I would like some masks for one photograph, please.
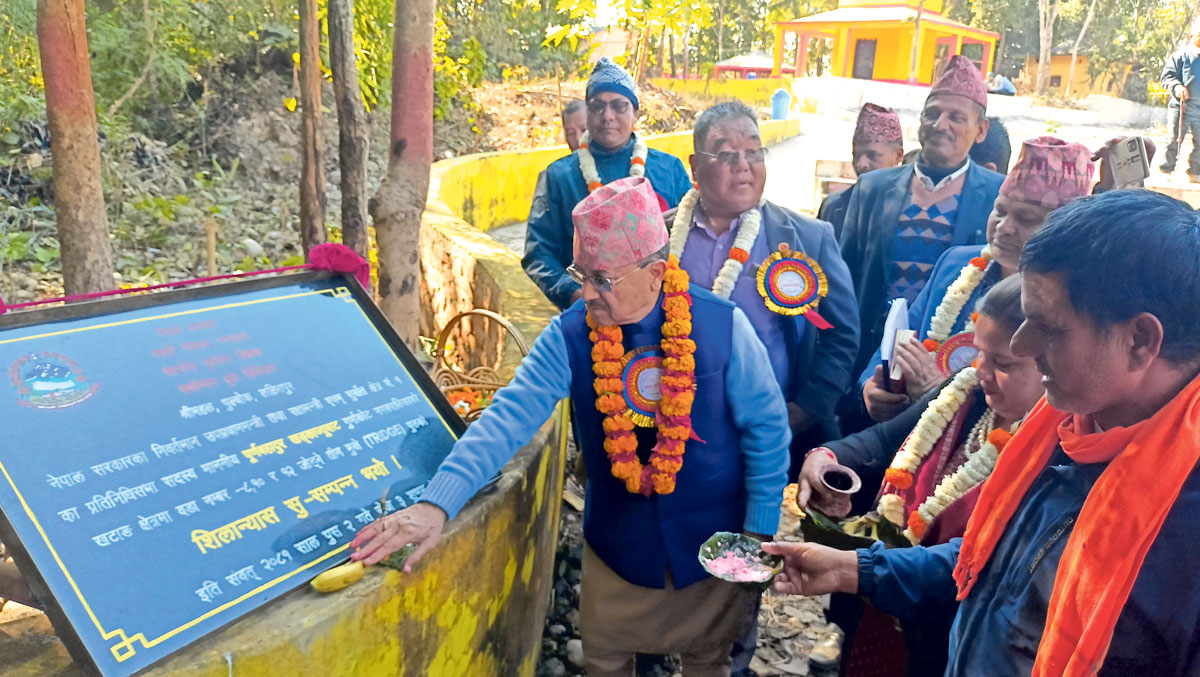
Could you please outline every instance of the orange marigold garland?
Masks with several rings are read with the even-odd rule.
[[[662,327],[663,373],[659,406],[655,416],[657,439],[647,466],[637,458],[637,440],[633,432],[634,424],[625,414],[628,405],[621,394],[623,387],[621,380],[623,350],[621,330],[615,326],[597,326],[590,313],[587,318],[591,338],[597,409],[604,414],[605,449],[611,463],[613,476],[624,481],[628,491],[645,495],[673,493],[676,485],[676,475],[681,468],[686,442],[694,437],[690,415],[694,402],[696,345],[690,338],[692,328],[688,274],[680,268],[676,256],[670,256],[663,284],[665,320]]]

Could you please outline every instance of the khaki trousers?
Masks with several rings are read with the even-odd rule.
[[[732,645],[752,620],[759,592],[736,584],[709,578],[681,589],[675,589],[668,573],[665,589],[646,588],[627,582],[612,570],[585,543],[583,556],[580,604],[580,629],[589,677],[630,677],[633,673],[636,653],[680,654],[684,677],[726,677],[730,675]]]

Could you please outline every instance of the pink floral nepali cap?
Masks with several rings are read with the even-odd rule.
[[[898,115],[891,109],[869,102],[864,104],[858,116],[856,128],[852,140],[859,143],[902,142],[903,133]]]
[[[572,218],[575,230],[574,243],[574,261],[588,271],[608,271],[642,261],[664,247],[669,240],[658,199],[649,180],[644,177],[631,177],[617,180],[593,191],[573,209]]]
[[[1054,209],[1074,199],[1088,194],[1095,166],[1090,160],[1091,152],[1084,146],[1078,143],[1064,141],[1053,136],[1044,136],[1024,141],[1017,163],[1010,171],[999,190],[1000,196]]]
[[[951,59],[938,80],[933,85],[930,91],[929,98],[940,95],[955,95],[964,97],[979,104],[986,110],[987,104],[987,89],[980,71],[969,58],[961,55],[955,55]]]

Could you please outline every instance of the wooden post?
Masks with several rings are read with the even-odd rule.
[[[326,242],[325,217],[326,203],[324,170],[323,166],[324,142],[320,123],[321,117],[321,79],[319,42],[320,35],[316,0],[301,0],[299,4],[300,26],[300,91],[301,95],[303,164],[300,191],[300,229],[302,246],[306,256],[313,246]]]
[[[916,18],[914,26],[914,31],[913,42],[910,54],[910,59],[909,84],[916,84],[918,81],[918,74],[920,59],[920,53],[921,33],[923,12],[924,0],[919,0],[917,8]]]
[[[328,29],[331,65],[339,125],[339,150],[342,234],[342,243],[366,259],[368,255],[366,180],[365,174],[369,144],[366,115],[359,83],[354,48],[354,20],[352,0],[328,0]]]
[[[370,207],[376,230],[380,261],[379,288],[382,309],[403,340],[415,350],[419,336],[420,231],[422,215],[428,195],[433,139],[433,31],[435,6],[433,0],[397,0],[395,4],[392,109],[388,173]]]
[[[101,180],[101,161],[84,10],[84,0],[39,0],[37,7],[37,31],[54,163],[53,170],[54,202],[64,278],[64,290],[69,296],[112,289],[114,269]]]
[[[217,224],[214,219],[210,218],[205,222],[206,230],[206,248],[207,276],[213,276],[217,275],[216,247],[217,241]]]

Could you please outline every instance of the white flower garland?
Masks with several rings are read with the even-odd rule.
[[[760,205],[744,212],[740,218],[739,232],[735,238],[728,257],[715,278],[712,291],[721,298],[728,299],[732,293],[746,263],[734,257],[734,250],[740,250],[743,256],[748,257],[750,250],[758,236],[761,228],[762,216]],[[693,221],[694,211],[700,200],[698,191],[693,188],[680,201],[674,220],[670,240],[670,253],[678,258],[682,256]]]
[[[987,437],[994,426],[995,420],[995,410],[988,410],[972,432],[972,437],[980,430],[985,438],[983,442],[954,473],[943,478],[934,491],[916,510],[926,525],[932,524],[936,517],[950,505],[963,497],[968,491],[981,484],[988,478],[995,468],[1000,450]],[[902,533],[915,545],[922,540],[909,527]],[[1009,432],[1014,434],[1022,421],[1018,420],[1010,426]]]
[[[931,326],[927,336],[941,345],[949,338],[955,323],[963,308],[985,276],[986,264],[981,268],[969,263],[961,271],[956,279],[949,287],[944,297],[937,308],[931,321]],[[980,256],[985,262],[991,262],[992,256],[989,247],[984,247]],[[974,323],[969,321],[965,331],[974,332]]]
[[[586,131],[580,139],[580,144],[577,151],[580,168],[589,192],[603,185],[594,158],[590,151],[590,136]],[[648,145],[637,133],[633,134],[634,144],[629,173],[630,177],[645,177]]]
[[[893,459],[888,469],[905,472],[911,476],[943,434],[960,407],[965,403],[970,392],[978,386],[978,379],[975,368],[969,367],[959,372],[954,378],[925,409],[909,437]]]

